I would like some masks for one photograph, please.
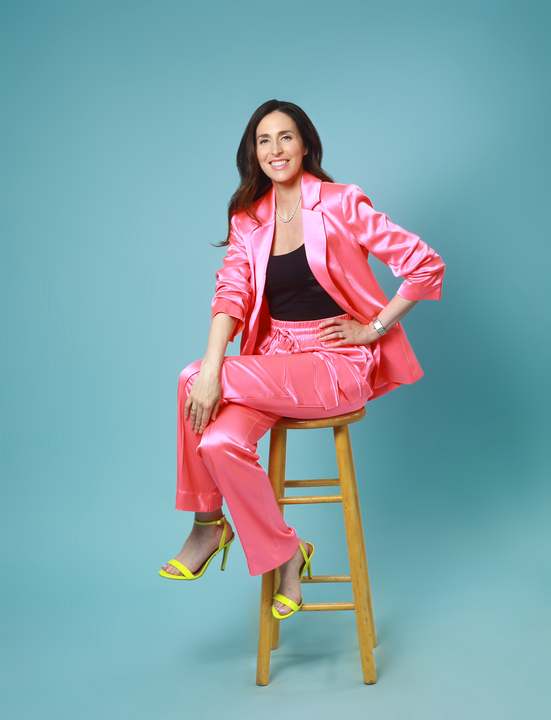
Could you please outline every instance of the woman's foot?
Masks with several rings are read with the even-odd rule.
[[[301,571],[305,561],[299,544],[299,546],[293,556],[287,561],[280,566],[280,584],[277,593],[283,595],[299,605],[302,600],[302,596],[300,578]],[[289,614],[293,611],[287,606],[278,601],[274,601],[273,604],[281,616]],[[308,557],[311,557],[313,550],[313,545],[299,540],[307,552]]]
[[[179,554],[174,557],[188,569],[195,575],[206,561],[219,547],[224,529],[224,523],[217,525],[199,525],[194,522],[191,532]],[[209,522],[220,519],[224,516],[220,510],[212,513],[196,513],[195,519],[201,522]],[[181,571],[167,562],[162,568],[167,572],[174,575],[181,575]],[[227,523],[226,543],[234,536],[231,526]]]

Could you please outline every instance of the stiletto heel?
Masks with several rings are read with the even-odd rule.
[[[194,520],[194,523],[200,525],[218,525],[223,524],[224,528],[218,548],[209,556],[205,562],[195,574],[190,571],[187,567],[174,558],[167,563],[181,571],[182,575],[176,575],[169,573],[162,568],[159,572],[160,576],[168,579],[179,580],[194,580],[200,578],[205,572],[209,564],[214,557],[223,550],[224,551],[221,570],[224,570],[231,543],[235,540],[235,532],[230,540],[226,542],[228,524],[224,515],[220,520],[205,522]]]
[[[224,571],[225,569],[226,561],[229,550],[229,545],[227,545],[224,549],[223,558],[221,566],[221,571]]]
[[[275,618],[279,620],[283,620],[289,617],[296,612],[299,611],[303,604],[303,600],[299,605],[280,593],[276,593],[272,599],[286,605],[291,609],[291,612],[281,615],[274,605],[272,605],[272,613]],[[312,546],[312,551],[309,557],[302,543],[298,543],[305,561],[301,567],[299,575],[299,581],[306,570],[310,579],[312,578],[312,560],[315,550],[313,543],[305,543]]]

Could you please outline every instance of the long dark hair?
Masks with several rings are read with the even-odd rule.
[[[318,133],[310,119],[300,107],[290,102],[280,101],[274,99],[264,103],[254,112],[248,123],[240,143],[237,154],[237,166],[240,176],[240,184],[230,200],[228,211],[228,237],[220,246],[229,245],[231,217],[243,209],[252,218],[261,224],[253,208],[253,203],[270,189],[272,185],[271,181],[261,169],[259,165],[256,153],[256,130],[261,120],[267,115],[277,111],[284,113],[293,119],[307,151],[303,159],[303,169],[323,181],[333,182],[332,178],[321,169],[322,153],[322,144]]]

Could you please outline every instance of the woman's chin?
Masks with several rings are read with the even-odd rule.
[[[285,185],[289,186],[294,184],[298,179],[299,181],[303,173],[302,168],[293,171],[291,170],[287,171],[287,169],[280,171],[272,171],[268,176],[273,184]]]

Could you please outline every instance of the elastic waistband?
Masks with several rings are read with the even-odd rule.
[[[288,330],[297,333],[311,333],[316,330],[320,323],[329,319],[350,319],[349,314],[342,314],[344,315],[334,316],[330,318],[323,318],[315,320],[305,321],[284,321],[271,318],[271,328],[278,328]]]

